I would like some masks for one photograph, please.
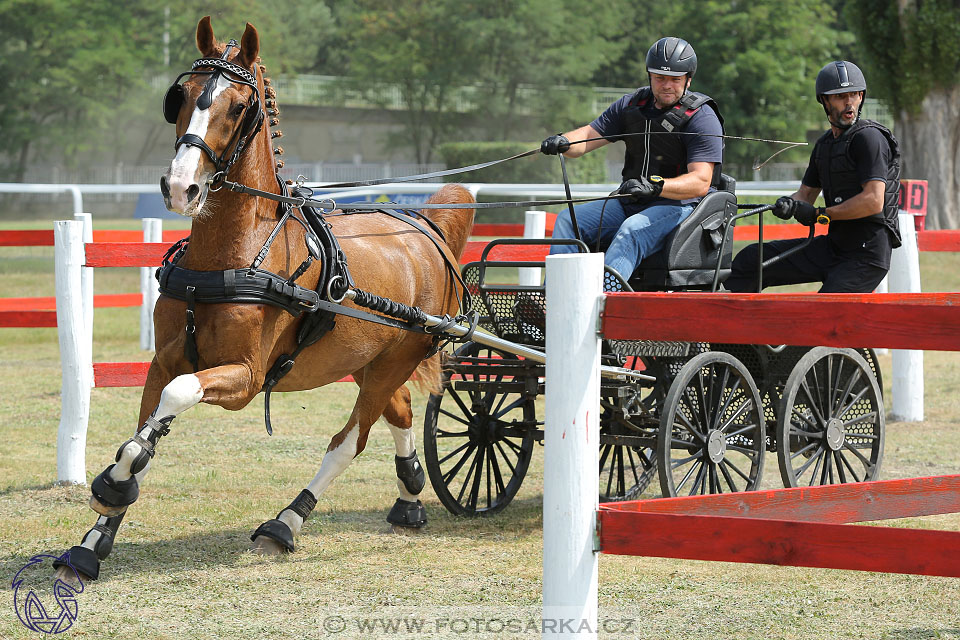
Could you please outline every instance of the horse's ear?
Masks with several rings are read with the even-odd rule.
[[[236,62],[247,68],[252,68],[259,54],[259,38],[258,33],[255,27],[248,22],[241,40],[241,46]]]
[[[216,57],[216,42],[212,28],[210,16],[205,16],[199,21],[196,36],[198,49],[201,53],[203,57]]]

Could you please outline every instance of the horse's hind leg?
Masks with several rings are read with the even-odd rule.
[[[399,364],[382,361],[375,376],[370,366],[364,371],[355,372],[354,376],[360,387],[360,394],[346,426],[333,437],[322,460],[320,469],[313,479],[291,504],[280,512],[275,519],[264,522],[251,536],[254,552],[272,555],[294,551],[294,540],[315,505],[317,499],[365,447],[370,428],[382,414],[389,413],[388,420],[408,425],[412,424],[412,414],[409,410],[409,395],[402,386],[413,372],[409,357]],[[404,452],[412,449],[412,431],[409,440],[403,435],[397,442],[403,442]],[[404,405],[410,414],[402,419]],[[421,514],[421,520],[425,523],[425,515]],[[414,491],[409,496],[415,499]]]
[[[393,395],[384,411],[383,416],[387,423],[395,442],[396,450],[395,460],[399,496],[387,517],[389,523],[396,526],[418,528],[422,527],[427,521],[423,505],[418,498],[425,484],[425,475],[415,447],[415,437],[412,429],[413,415],[409,390],[403,385]]]

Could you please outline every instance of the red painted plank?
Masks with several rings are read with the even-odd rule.
[[[517,237],[523,237],[524,229],[524,224],[520,223],[475,223],[472,228],[471,235],[479,237],[494,237],[498,238]],[[545,218],[545,231],[547,238],[552,234],[556,219],[556,214],[547,212]]]
[[[598,511],[600,548],[606,554],[627,555],[827,568],[954,577],[960,577],[960,532],[839,524],[830,524],[734,517]]]
[[[859,522],[960,512],[960,475],[876,481],[872,482],[697,496],[655,499],[602,504],[600,510],[726,516],[838,523]]]
[[[918,247],[919,251],[955,252],[960,250],[960,230],[925,230],[918,233]]]
[[[0,327],[14,327],[29,328],[34,327],[41,328],[57,326],[56,312],[47,310],[4,310],[0,312]]]
[[[529,261],[542,262],[550,250],[548,245],[497,245],[488,255],[488,259],[507,261]],[[484,241],[468,241],[460,260],[460,264],[466,264],[480,259],[483,249],[489,244]]]
[[[806,238],[809,233],[809,228],[803,225],[795,224],[764,225],[764,241],[799,238]],[[739,241],[757,241],[759,237],[759,225],[749,225],[747,226],[738,226],[734,228],[734,240]],[[815,235],[826,235],[828,227],[824,225],[817,225]]]
[[[170,245],[166,243],[120,242],[116,243],[85,243],[86,257],[86,266],[91,267],[151,267],[160,265],[163,257]]]
[[[903,294],[775,294],[621,293],[606,295],[602,333],[606,338],[725,342],[747,344],[773,344],[882,347],[904,349],[960,350],[960,293]]]
[[[0,246],[54,246],[54,233],[52,229],[46,230],[6,230],[0,231]]]
[[[23,310],[56,310],[56,297],[27,297],[25,298],[0,298],[0,310],[6,311]],[[140,306],[142,302],[142,294],[138,293],[128,294],[99,294],[94,296],[94,308],[107,308]]]

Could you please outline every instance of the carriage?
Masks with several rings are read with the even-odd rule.
[[[880,370],[875,353],[869,349],[674,342],[643,340],[605,340],[601,360],[610,367],[637,371],[637,375],[610,375],[601,380],[599,482],[601,503],[636,499],[658,481],[661,496],[734,492],[759,489],[767,451],[776,454],[783,485],[789,487],[876,480],[882,459],[885,423]],[[504,509],[516,495],[527,472],[536,442],[543,444],[543,418],[537,415],[537,397],[544,393],[544,364],[471,340],[445,358],[443,391],[430,396],[425,413],[423,449],[427,471],[438,499],[456,515],[489,515]],[[667,240],[663,250],[645,259],[629,280],[607,268],[603,285],[606,291],[714,291],[730,270],[736,220],[758,213],[761,219],[769,206],[737,204],[734,181],[725,175],[722,189],[707,195]],[[548,244],[558,241],[510,239],[490,242],[479,259],[461,269],[480,319],[479,326],[506,341],[542,350],[545,342],[544,304],[545,286],[504,283],[506,269],[543,266],[543,262],[495,259],[499,245]]]

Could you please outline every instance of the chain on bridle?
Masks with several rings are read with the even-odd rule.
[[[233,83],[250,87],[252,91],[246,107],[242,123],[234,132],[224,150],[219,156],[201,137],[188,132],[175,141],[175,151],[184,145],[197,147],[210,158],[215,167],[215,174],[210,183],[215,185],[225,178],[229,170],[262,127],[264,116],[255,75],[241,66],[225,59],[231,49],[239,46],[236,40],[231,39],[220,58],[202,58],[194,61],[190,71],[179,74],[165,93],[163,104],[163,114],[168,123],[175,124],[185,100],[185,91],[179,81],[186,76],[199,75],[210,75],[196,104],[198,109],[205,110],[212,104],[213,92],[221,75]]]

